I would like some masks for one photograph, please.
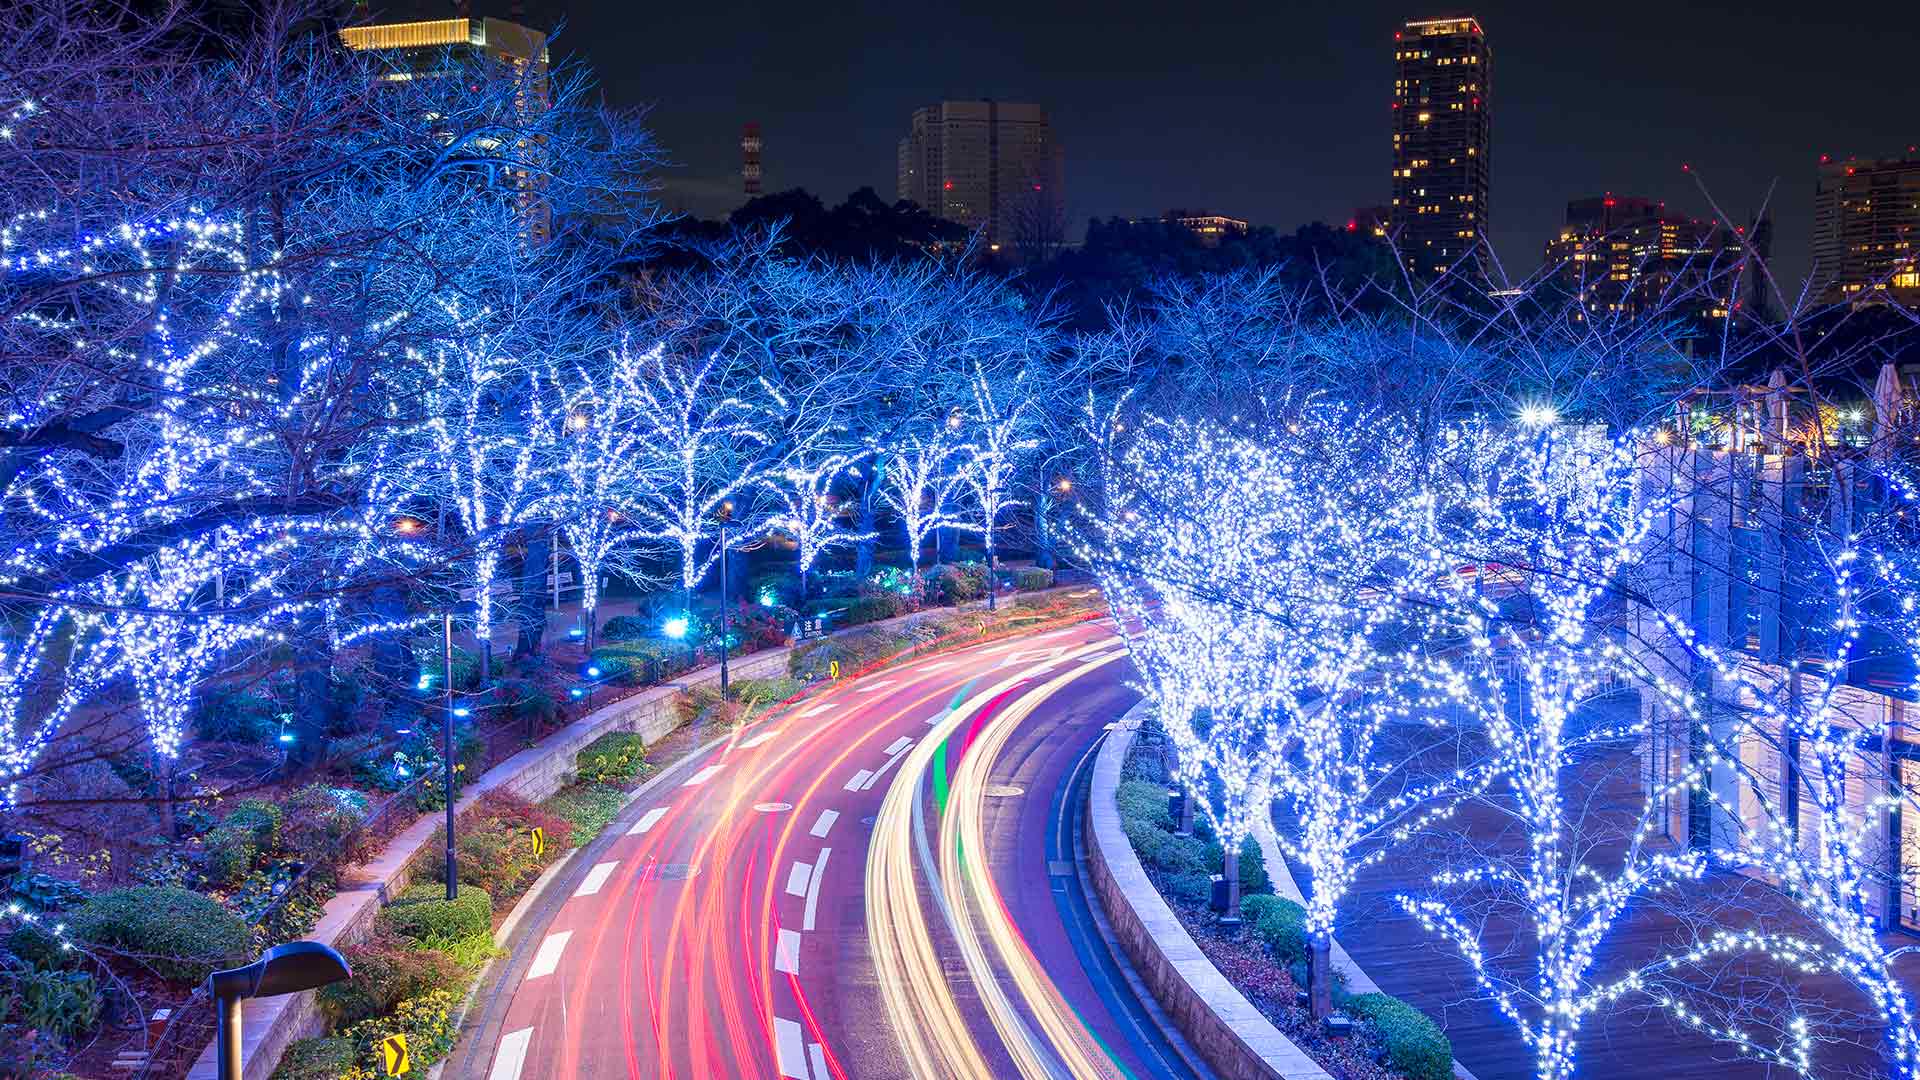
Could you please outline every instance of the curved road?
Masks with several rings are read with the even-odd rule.
[[[1102,623],[1089,623],[926,657],[830,687],[675,765],[549,887],[522,925],[453,1062],[453,1074],[503,1080],[542,1078],[877,1077],[1191,1077],[1094,932],[1072,863],[1076,801],[1065,796],[1102,729],[1130,705],[1123,646]]]

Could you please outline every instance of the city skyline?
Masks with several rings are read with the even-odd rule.
[[[1920,32],[1889,3],[1823,11],[1773,4],[1723,11],[1644,5],[1610,8],[1605,20],[1570,27],[1558,13],[1507,2],[1443,7],[1373,3],[1294,12],[1186,12],[1176,48],[1154,10],[1123,5],[1098,19],[993,6],[930,29],[907,11],[767,8],[665,11],[648,26],[679,44],[641,65],[629,57],[648,46],[617,7],[574,4],[554,49],[593,62],[615,105],[652,104],[649,121],[675,165],[663,172],[662,200],[671,208],[711,218],[740,204],[740,125],[762,124],[766,191],[803,187],[831,200],[866,185],[887,196],[903,119],[930,100],[983,98],[1040,103],[1072,157],[1067,223],[1076,240],[1090,217],[1132,218],[1187,204],[1286,230],[1315,220],[1343,224],[1355,208],[1390,200],[1392,35],[1408,19],[1469,12],[1483,23],[1501,63],[1491,242],[1513,275],[1536,269],[1543,243],[1558,231],[1567,200],[1605,190],[1642,192],[1694,217],[1711,213],[1693,178],[1700,177],[1728,216],[1743,219],[1760,209],[1772,187],[1776,269],[1796,281],[1809,270],[1817,157],[1897,157],[1920,138],[1907,105],[1881,89],[1885,73],[1920,51]]]

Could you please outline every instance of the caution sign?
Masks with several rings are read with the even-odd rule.
[[[401,1076],[411,1071],[411,1065],[406,1035],[397,1033],[384,1038],[379,1044],[386,1076]]]
[[[534,856],[538,858],[543,856],[546,843],[544,828],[536,826],[530,829],[530,834],[534,847]]]
[[[834,660],[829,662],[829,677],[836,680],[840,677],[840,665],[838,660]]]

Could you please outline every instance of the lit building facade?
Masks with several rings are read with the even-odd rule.
[[[1822,294],[1827,301],[1865,304],[1893,300],[1909,306],[1920,304],[1920,157],[1912,156],[1868,161],[1821,161],[1816,188],[1813,256]]]
[[[1472,17],[1411,20],[1394,37],[1395,77],[1391,226],[1403,265],[1418,278],[1426,279],[1463,269],[1485,242],[1488,218],[1490,134],[1488,100],[1490,53],[1482,25]]]
[[[1194,234],[1202,246],[1210,248],[1217,247],[1229,237],[1245,237],[1250,227],[1247,221],[1204,211],[1176,209],[1168,211],[1159,218],[1158,222],[1183,228]],[[1132,224],[1144,224],[1144,220],[1135,219]]]
[[[390,65],[381,78],[389,83],[443,77],[452,71],[445,61],[498,63],[517,80],[516,106],[524,115],[540,113],[550,106],[548,34],[519,24],[496,18],[461,17],[371,24],[344,28],[340,33],[345,46],[356,51],[380,54]],[[527,240],[543,244],[551,235],[551,207],[538,191],[542,183],[537,170],[511,169],[510,173],[521,194],[521,206]],[[539,153],[537,147],[520,146],[515,150],[532,157]]]
[[[1044,109],[1038,105],[981,100],[943,102],[917,109],[912,116],[909,134],[899,141],[897,155],[897,197],[914,202],[934,216],[982,234],[991,245],[1042,246],[1064,239],[1063,154]]]
[[[1714,318],[1727,318],[1742,303],[1745,237],[1743,229],[1729,229],[1715,221],[1703,221],[1669,213],[1664,204],[1651,199],[1609,194],[1568,202],[1564,227],[1546,246],[1546,260],[1555,281],[1591,315],[1643,316],[1656,313]]]

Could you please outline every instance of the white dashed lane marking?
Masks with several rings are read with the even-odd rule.
[[[892,755],[912,745],[913,739],[907,736],[901,736],[892,743],[885,749],[884,753]]]
[[[825,838],[839,816],[838,811],[829,809],[822,811],[815,823],[810,830],[810,835],[819,838]]]
[[[548,936],[541,944],[533,960],[525,978],[530,979],[551,975],[557,970],[562,954],[571,936],[572,931],[562,931]]]
[[[776,1058],[780,1076],[802,1080],[810,1080],[807,1069],[803,1030],[798,1022],[775,1017],[774,1027]]]
[[[790,870],[786,888],[787,893],[796,896],[803,896],[807,894],[812,870],[812,866],[808,863],[796,862]]]
[[[839,703],[835,700],[818,704],[796,715],[801,718],[808,718],[822,713],[837,707]]]
[[[765,743],[779,734],[779,729],[771,729],[755,735],[739,743],[739,748],[746,749],[752,749]]]
[[[822,1045],[818,1043],[810,1043],[808,1047],[810,1060],[814,1071],[815,1080],[827,1080],[830,1076]]]
[[[534,1031],[531,1026],[508,1033],[502,1037],[489,1076],[489,1080],[519,1080],[523,1069]]]
[[[801,942],[800,934],[792,930],[783,928],[778,931],[774,960],[774,969],[784,973],[797,974],[799,967],[799,953]]]
[[[665,806],[650,810],[644,814],[628,832],[628,835],[641,835],[646,833],[664,817],[669,810]]]
[[[865,694],[876,693],[891,688],[894,684],[893,680],[880,680],[880,681],[864,684],[854,688],[854,692]]]
[[[870,770],[863,769],[856,772],[847,782],[844,786],[844,790],[851,791],[862,790],[875,774]]]
[[[688,780],[684,782],[683,787],[697,786],[710,779],[720,771],[723,766],[719,764],[714,764],[703,768],[691,776]]]
[[[598,863],[589,871],[574,894],[575,898],[593,895],[599,892],[618,865],[617,861]]]

